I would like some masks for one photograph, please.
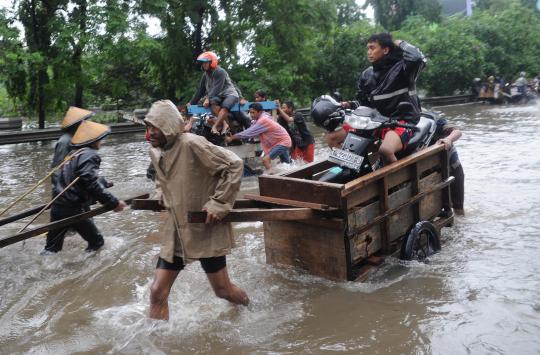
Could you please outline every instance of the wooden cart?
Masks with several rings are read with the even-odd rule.
[[[441,144],[423,150],[381,169],[345,184],[318,182],[316,177],[335,165],[327,161],[310,164],[297,170],[279,175],[264,175],[259,177],[260,195],[247,195],[235,202],[233,210],[223,218],[222,222],[263,221],[267,264],[288,265],[302,268],[315,275],[336,280],[360,281],[366,278],[371,270],[382,263],[387,256],[396,256],[405,259],[423,259],[440,248],[439,235],[440,229],[453,223],[449,189],[453,178],[449,177],[448,154]],[[155,200],[135,200],[132,207],[136,209],[158,210],[162,208]],[[205,211],[193,211],[188,213],[188,222],[193,223],[204,223],[207,215]]]
[[[447,152],[442,145],[436,145],[416,153],[388,166],[345,184],[327,183],[316,181],[317,176],[334,165],[327,161],[307,165],[298,170],[280,175],[264,175],[259,177],[260,199],[284,199],[319,205],[332,212],[325,215],[322,210],[316,218],[293,221],[289,220],[272,220],[264,222],[264,236],[267,263],[275,265],[290,265],[304,269],[312,274],[335,280],[364,280],[374,266],[379,265],[386,256],[398,256],[407,259],[416,258],[421,259],[440,247],[438,236],[441,228],[453,224],[453,216],[450,203],[449,187],[454,178],[449,177]]]

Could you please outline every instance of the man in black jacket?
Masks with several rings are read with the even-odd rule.
[[[420,72],[425,65],[425,58],[419,49],[404,41],[398,40],[394,41],[389,33],[374,34],[368,39],[367,48],[367,57],[372,66],[366,69],[360,76],[358,83],[357,101],[343,102],[343,107],[353,109],[361,105],[375,108],[384,116],[397,118],[398,122],[416,124],[420,117],[421,107],[416,91],[416,81]],[[411,129],[397,127],[393,129],[383,129],[380,136],[383,140],[379,152],[388,164],[397,160],[395,153],[405,148],[413,133]],[[398,104],[405,102],[411,104],[406,106],[398,112]],[[343,140],[346,134],[336,132],[337,137]],[[344,132],[351,128],[344,125]]]
[[[97,152],[101,144],[101,140],[111,131],[108,127],[98,123],[83,120],[80,124],[71,141],[72,147],[78,149],[74,154],[72,159],[64,165],[53,188],[53,193],[57,198],[51,206],[51,222],[59,220],[85,212],[96,200],[103,204],[113,206],[115,212],[122,211],[127,206],[124,201],[120,201],[105,189],[107,183],[97,175],[101,160]],[[74,224],[69,227],[48,231],[45,249],[42,254],[56,253],[62,249],[66,232],[70,227],[75,229],[88,243],[86,251],[96,251],[104,245],[103,237],[91,219],[88,219]]]

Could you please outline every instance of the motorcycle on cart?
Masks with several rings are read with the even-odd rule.
[[[376,109],[361,106],[353,110],[345,109],[332,96],[324,95],[314,100],[311,111],[311,115],[315,123],[329,131],[333,131],[339,126],[348,125],[348,132],[340,150],[334,148],[327,159],[337,165],[319,178],[319,181],[341,183],[345,183],[372,172],[383,165],[380,158],[375,160],[373,155],[379,142],[379,132],[386,128],[405,127],[413,130],[414,134],[407,145],[406,149],[396,154],[398,159],[429,146],[435,134],[438,115],[433,112],[422,112],[419,122],[415,125],[399,122],[411,108],[411,104],[407,102],[400,103],[395,113],[390,117],[383,116]]]

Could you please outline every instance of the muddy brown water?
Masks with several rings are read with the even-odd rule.
[[[158,229],[159,216],[153,212],[127,210],[117,214],[111,213],[94,218],[106,239],[106,247],[97,254],[84,254],[84,240],[75,234],[67,237],[63,252],[45,258],[38,255],[44,245],[44,237],[38,237],[0,250],[0,353],[81,354],[329,354],[540,354],[540,159],[538,139],[540,109],[539,105],[499,107],[493,106],[467,105],[439,108],[465,132],[457,146],[466,174],[466,217],[457,219],[454,227],[443,230],[443,249],[426,264],[389,259],[366,283],[334,282],[312,276],[296,269],[270,266],[265,263],[262,222],[235,224],[237,246],[228,258],[230,276],[249,293],[252,303],[248,308],[232,306],[214,296],[199,265],[193,264],[180,274],[170,297],[171,321],[159,322],[147,319],[149,289],[159,248],[151,236]],[[114,193],[125,198],[152,188],[145,175],[148,159],[142,133],[137,135],[109,137],[102,149],[102,174],[115,181]],[[47,173],[54,142],[0,146],[0,205],[4,206]],[[18,208],[30,207],[46,200],[49,194],[47,186],[38,190]],[[257,192],[257,179],[250,178],[243,181],[242,192]],[[317,159],[323,159],[329,152],[321,145],[323,132],[317,131]],[[0,236],[4,237],[17,231],[21,223],[0,227]]]

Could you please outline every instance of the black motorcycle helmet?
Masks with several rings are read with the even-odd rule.
[[[311,116],[313,120],[316,125],[325,129],[329,131],[334,131],[336,127],[342,123],[344,118],[342,114],[342,108],[339,102],[329,95],[324,95],[315,99],[312,104],[311,109]]]
[[[334,91],[331,95],[335,100],[339,102],[343,101],[343,99],[341,93],[338,91]]]

